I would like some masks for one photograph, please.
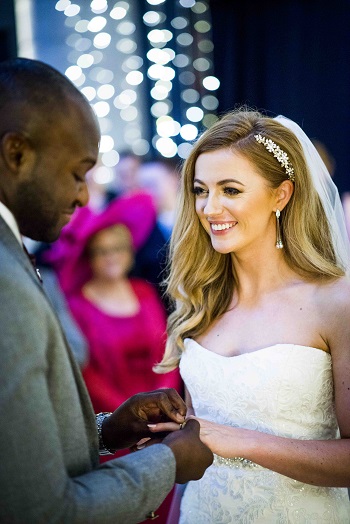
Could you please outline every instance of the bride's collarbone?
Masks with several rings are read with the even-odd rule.
[[[235,311],[228,312],[212,324],[207,331],[195,339],[204,347],[214,352],[227,356],[233,356],[283,344],[292,344],[317,348],[328,352],[329,350],[323,333],[324,323],[310,307],[301,306],[290,310],[282,307],[271,314],[265,311],[258,311],[251,314]]]
[[[278,351],[283,347],[288,346],[295,346],[307,348],[312,348],[326,353],[330,353],[329,349],[322,339],[315,342],[305,339],[296,336],[289,338],[266,338],[262,337],[258,339],[242,340],[231,340],[227,341],[218,339],[212,340],[200,337],[196,337],[196,342],[198,343],[207,350],[225,357],[231,358],[237,356],[258,352],[262,350],[267,349]]]

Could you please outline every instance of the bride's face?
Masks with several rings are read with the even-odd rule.
[[[209,235],[214,249],[221,253],[242,253],[248,250],[265,249],[268,241],[273,246],[276,240],[276,225],[274,212],[276,208],[276,191],[270,188],[253,163],[239,153],[226,149],[201,154],[196,161],[193,188],[195,194],[196,210],[202,225]]]

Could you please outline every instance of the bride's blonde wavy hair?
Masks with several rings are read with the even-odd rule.
[[[177,209],[177,215],[170,245],[169,262],[169,276],[166,282],[167,292],[176,306],[174,312],[169,316],[167,329],[168,337],[164,358],[154,369],[157,373],[165,373],[177,367],[183,350],[183,340],[187,337],[196,337],[202,333],[221,315],[226,312],[232,299],[235,283],[231,254],[220,254],[212,248],[209,236],[202,226],[196,213],[193,186],[196,160],[201,154],[222,149],[227,149],[238,152],[254,164],[270,188],[276,188],[288,178],[284,169],[270,152],[253,137],[258,134],[274,141],[287,154],[294,169],[295,178],[293,195],[281,214],[281,224],[284,256],[288,265],[305,279],[341,277],[345,273],[337,264],[329,226],[321,202],[310,177],[301,144],[292,132],[278,122],[256,111],[241,109],[226,114],[198,139],[183,167]]]

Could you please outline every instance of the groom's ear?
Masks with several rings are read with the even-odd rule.
[[[3,135],[0,144],[0,150],[2,162],[4,166],[4,174],[10,176],[15,176],[16,178],[23,177],[32,167],[35,156],[35,153],[29,141],[22,133],[16,132],[8,132]]]

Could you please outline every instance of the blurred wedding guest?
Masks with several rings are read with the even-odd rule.
[[[155,223],[156,215],[150,196],[145,194],[136,194],[116,199],[99,215],[92,214],[76,233],[75,246],[69,245],[66,260],[62,259],[59,274],[72,314],[89,343],[89,361],[83,372],[84,377],[95,411],[109,411],[122,403],[131,395],[138,392],[163,387],[172,387],[179,388],[179,376],[177,372],[161,377],[152,371],[152,366],[161,358],[165,344],[166,318],[164,308],[154,287],[142,279],[128,277],[134,261],[134,253],[145,241]]]
[[[107,188],[107,184],[100,180],[101,178],[100,173],[108,169],[99,162],[91,169],[87,172],[86,179],[87,184],[89,193],[88,207],[94,211],[98,212],[104,209],[108,203]]]
[[[328,170],[332,178],[334,177],[336,166],[336,162],[332,155],[324,144],[318,140],[312,140],[313,143],[322,159]],[[346,228],[350,240],[350,192],[346,191],[341,195],[341,199],[345,217]]]
[[[157,220],[150,234],[143,247],[138,251],[133,274],[140,276],[156,286],[168,311],[170,307],[160,283],[164,280],[168,253],[168,245],[173,227],[174,222],[176,201],[179,188],[179,179],[178,160],[164,158],[143,163],[139,170],[139,179],[142,189],[151,195],[157,210]]]
[[[141,190],[138,173],[141,162],[141,157],[128,150],[120,152],[119,160],[115,168],[115,177],[112,183],[110,183],[106,193],[107,202],[111,201],[118,196],[131,194],[139,192]]]
[[[321,158],[325,165],[331,177],[333,178],[335,173],[336,166],[336,162],[334,158],[325,144],[321,141],[317,139],[312,139],[312,143],[316,149]]]

